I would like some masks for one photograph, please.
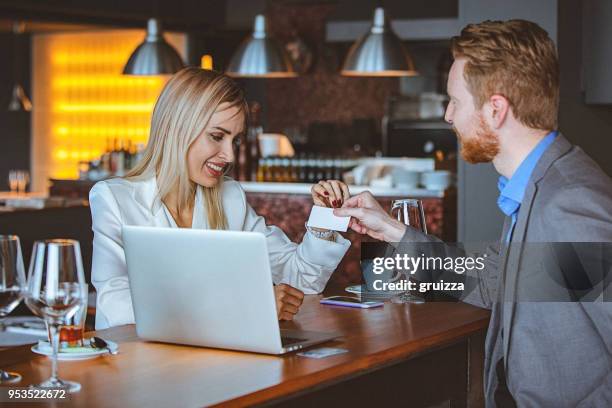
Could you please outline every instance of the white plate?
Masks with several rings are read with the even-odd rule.
[[[99,349],[91,348],[91,351],[81,352],[64,352],[60,351],[58,354],[58,361],[75,361],[92,359],[110,352],[106,349]],[[35,353],[51,357],[52,351],[51,347],[47,341],[39,341],[39,343],[32,346],[31,350]],[[106,341],[111,350],[117,350],[118,346],[117,343],[107,340]]]
[[[369,299],[388,299],[403,292],[399,291],[368,291],[364,293],[363,289],[366,285],[353,285],[346,288],[345,287],[345,291],[361,296],[365,296]]]
[[[5,318],[4,323],[6,326],[6,331],[0,331],[0,348],[5,347],[13,347],[17,346],[37,343],[38,340],[47,339],[47,333],[43,320],[36,317],[30,316],[13,316]]]

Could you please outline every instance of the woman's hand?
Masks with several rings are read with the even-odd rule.
[[[297,289],[285,284],[277,284],[274,288],[276,302],[277,314],[279,320],[292,320],[294,316],[298,311],[304,299],[304,293]]]
[[[366,234],[373,238],[388,242],[399,242],[405,233],[407,226],[401,222],[392,218],[381,206],[370,192],[365,191],[351,198],[345,202],[342,208],[333,210],[336,216],[350,216],[351,218],[349,225],[350,228],[360,234]]]
[[[348,186],[344,182],[336,180],[323,180],[312,186],[311,191],[312,197],[315,205],[334,208],[340,208],[344,202],[348,200],[350,197]]]

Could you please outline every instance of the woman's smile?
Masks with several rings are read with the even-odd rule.
[[[216,162],[206,161],[203,166],[208,174],[209,175],[216,178],[221,177],[224,173],[225,168],[227,167],[227,163],[221,162]]]

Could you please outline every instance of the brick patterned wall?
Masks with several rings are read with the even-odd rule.
[[[281,131],[287,127],[300,126],[305,127],[314,121],[341,124],[350,124],[355,118],[375,118],[379,123],[384,113],[384,105],[388,96],[399,91],[399,80],[395,78],[353,78],[340,76],[339,70],[346,53],[345,47],[325,42],[325,25],[327,17],[334,10],[335,4],[304,4],[272,2],[267,12],[271,32],[280,43],[284,44],[292,40],[296,34],[311,48],[314,54],[314,62],[310,70],[297,78],[267,80],[266,86],[268,113],[268,130]]]

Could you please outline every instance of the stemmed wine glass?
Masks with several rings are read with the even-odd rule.
[[[391,213],[392,217],[402,222],[410,227],[414,228],[426,234],[427,231],[422,201],[417,199],[402,199],[398,200],[394,200],[392,203]],[[412,294],[407,290],[404,292],[394,296],[391,300],[392,303],[415,303],[420,304],[426,301],[422,298]],[[410,272],[406,272],[405,275],[408,283],[410,280]]]
[[[57,388],[64,389],[68,392],[78,392],[82,386],[78,383],[59,379],[57,372],[57,358],[59,346],[59,335],[60,327],[79,310],[85,296],[86,286],[79,243],[73,240],[60,239],[35,242],[28,274],[28,283],[25,302],[32,312],[45,320],[49,328],[51,344],[53,349],[52,360],[52,373],[49,379],[33,387],[36,388]]]
[[[3,318],[13,311],[22,299],[26,286],[26,281],[22,256],[19,237],[13,235],[0,235],[0,332],[4,330],[4,326],[2,322]],[[17,382],[21,380],[21,376],[17,373],[9,372],[0,369],[0,384],[4,384]]]

